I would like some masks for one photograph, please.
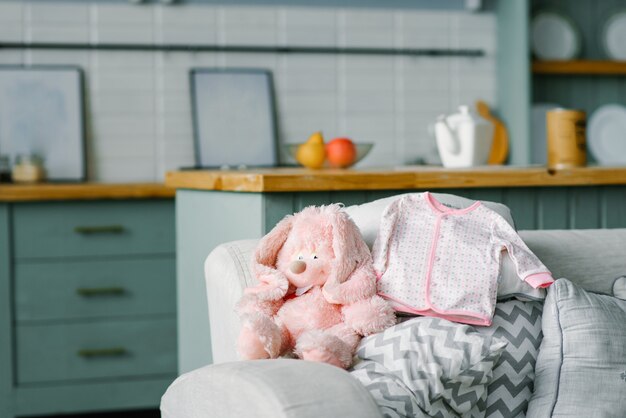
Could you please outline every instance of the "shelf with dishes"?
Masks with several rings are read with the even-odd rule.
[[[555,60],[553,61],[534,61],[532,64],[532,72],[539,75],[543,74],[548,75],[602,75],[626,75],[626,61],[594,60]]]
[[[559,7],[560,11],[550,10],[557,5],[555,1],[549,0],[542,3],[538,10],[534,11],[531,23],[530,34],[531,48],[534,56],[540,60],[575,60],[582,56],[583,51],[585,56],[603,56],[610,60],[617,61],[617,66],[626,59],[626,45],[623,41],[626,34],[626,9],[615,10],[604,18],[596,19],[591,30],[587,22],[589,16],[581,16],[579,10],[583,8],[579,2]],[[599,14],[603,14],[599,2],[587,0],[585,6]],[[600,64],[592,64],[593,69],[610,68]],[[601,51],[588,51],[589,47],[596,49],[595,45],[599,46]]]
[[[530,108],[531,130],[531,162],[537,164],[546,163],[546,115],[558,108],[582,113],[586,124],[585,135],[588,160],[591,164],[626,166],[626,101],[620,93],[626,85],[626,9],[616,8],[606,1],[582,0],[575,2],[560,2],[556,0],[538,0],[533,3],[533,10],[529,27],[531,53],[534,59],[531,65],[532,100]]]

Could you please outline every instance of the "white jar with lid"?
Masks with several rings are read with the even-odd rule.
[[[42,158],[32,154],[18,154],[16,157],[15,163],[12,170],[12,178],[15,183],[35,183],[43,181],[45,178],[45,172],[43,166]]]

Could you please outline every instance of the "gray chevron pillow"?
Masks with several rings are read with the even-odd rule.
[[[440,318],[416,317],[362,340],[357,351],[358,359],[351,372],[369,390],[386,417],[439,417],[462,416],[480,417],[484,416],[486,406],[487,386],[491,378],[493,368],[506,345],[505,341],[493,336],[480,334],[471,326],[451,322]]]
[[[476,329],[483,334],[498,337],[508,342],[507,346],[494,367],[492,379],[488,386],[487,407],[486,416],[490,418],[501,418],[524,417],[533,391],[533,385],[535,377],[535,366],[542,338],[542,302],[524,302],[516,300],[497,303],[493,321],[491,327],[477,327]]]

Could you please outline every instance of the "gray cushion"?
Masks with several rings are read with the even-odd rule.
[[[456,415],[477,417],[484,416],[487,385],[491,378],[493,368],[506,345],[504,341],[492,336],[479,334],[473,327],[433,317],[416,317],[362,340],[357,351],[359,361],[354,365],[352,373],[372,394],[385,416],[415,417],[420,416],[447,417]]]
[[[615,280],[613,287],[613,292],[615,297],[626,300],[626,276],[621,276]]]
[[[623,417],[626,413],[626,301],[609,296],[587,292],[566,279],[559,279],[549,289],[545,304],[542,325],[544,334],[536,366],[535,389],[528,408],[528,417]]]
[[[243,361],[207,366],[182,375],[171,384],[161,400],[161,412],[163,418],[203,418],[207,417],[234,418],[304,418],[337,417],[380,418],[381,414],[367,391],[344,370],[326,364],[286,359]]]
[[[542,337],[541,323],[543,306],[543,302],[524,302],[516,300],[497,303],[492,325],[488,327],[476,327],[477,331],[500,338],[508,343],[493,370],[493,375],[488,387],[487,405],[486,416],[490,418],[504,418],[517,417],[524,414],[526,410],[533,391],[533,385],[535,377],[535,365]]]

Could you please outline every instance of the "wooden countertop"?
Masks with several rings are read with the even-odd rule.
[[[551,171],[542,166],[529,167],[495,166],[476,167],[469,169],[446,169],[442,167],[426,166],[408,166],[406,167],[371,169],[335,169],[313,170],[302,168],[282,168],[223,171],[217,170],[175,171],[167,173],[165,183],[168,187],[185,189],[248,192],[282,192],[305,191],[357,190],[384,190],[458,188],[554,186],[613,185],[626,185],[626,167],[589,167]]]
[[[88,200],[111,199],[139,199],[162,198],[173,198],[176,191],[160,183],[131,183],[125,184],[103,183],[42,183],[29,185],[17,184],[0,184],[0,202],[42,201],[57,200]]]

